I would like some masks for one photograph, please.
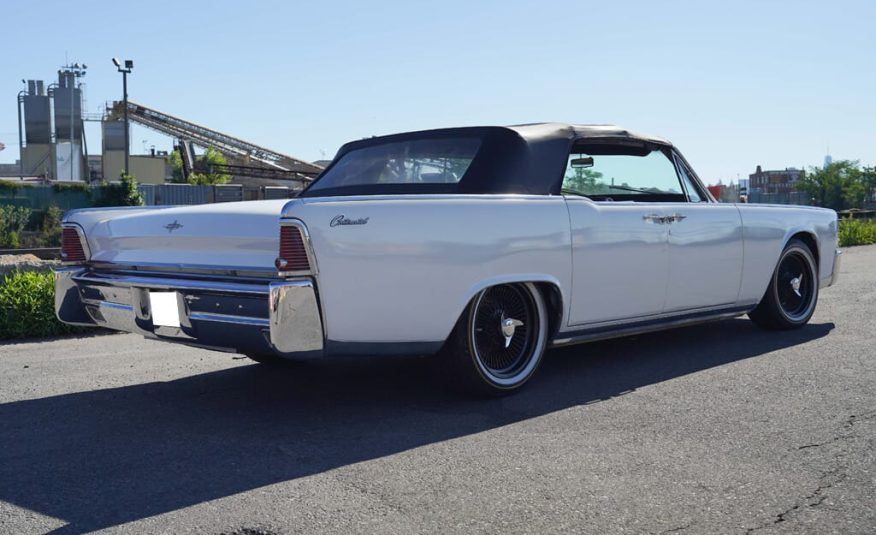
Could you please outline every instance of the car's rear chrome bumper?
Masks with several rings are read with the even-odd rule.
[[[285,357],[314,357],[323,354],[324,336],[316,289],[310,278],[262,281],[254,280],[224,280],[94,271],[80,267],[68,267],[55,270],[55,308],[58,319],[69,324],[99,326],[179,343],[246,353],[272,352]],[[150,292],[175,292],[180,326],[162,326],[153,323]]]

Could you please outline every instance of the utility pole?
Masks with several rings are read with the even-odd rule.
[[[127,76],[131,71],[133,67],[133,60],[124,60],[124,68],[121,62],[116,58],[112,58],[112,62],[123,76],[123,97],[124,119],[124,138],[125,148],[124,167],[126,176],[130,174],[129,165],[129,154],[130,150],[128,110]]]

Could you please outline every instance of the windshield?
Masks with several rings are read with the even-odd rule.
[[[668,196],[676,197],[682,195],[682,189],[673,163],[661,150],[653,150],[635,154],[631,153],[623,154],[619,148],[594,147],[586,153],[587,147],[581,147],[570,154],[563,182],[563,192],[582,195],[598,199],[610,197],[634,200],[639,197]],[[607,154],[599,152],[611,152]]]

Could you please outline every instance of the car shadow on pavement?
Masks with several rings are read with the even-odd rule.
[[[359,462],[491,429],[552,412],[621,395],[650,384],[753,357],[770,358],[765,354],[826,336],[834,326],[830,322],[787,332],[763,332],[745,320],[730,320],[712,324],[556,350],[547,355],[537,376],[522,393],[502,399],[474,400],[444,389],[430,379],[424,359],[364,359],[314,363],[288,369],[273,369],[258,365],[244,366],[167,381],[82,392],[0,405],[0,499],[69,523],[54,533],[77,533],[108,527]]]

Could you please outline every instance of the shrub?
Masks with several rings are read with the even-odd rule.
[[[839,229],[838,233],[839,241],[839,245],[843,247],[872,244],[876,243],[876,220],[846,219],[839,220]]]
[[[63,211],[55,205],[51,205],[44,211],[40,231],[41,229],[40,244],[44,247],[57,247],[61,245],[60,240],[62,230],[60,222],[63,215]]]
[[[11,339],[48,336],[77,332],[78,328],[61,323],[54,315],[54,278],[51,272],[12,271],[4,276],[0,285],[0,339]]]
[[[0,180],[0,191],[4,191],[11,192],[13,196],[19,190],[24,187],[21,183],[13,181],[5,180]]]
[[[0,205],[0,247],[8,247],[15,248],[19,246],[19,236],[26,226],[31,216],[31,209],[27,207],[20,207],[9,205]]]
[[[125,206],[143,206],[145,202],[142,196],[137,189],[137,182],[133,176],[121,173],[119,183],[109,183],[104,185],[101,189],[101,193],[94,206],[104,207]]]

